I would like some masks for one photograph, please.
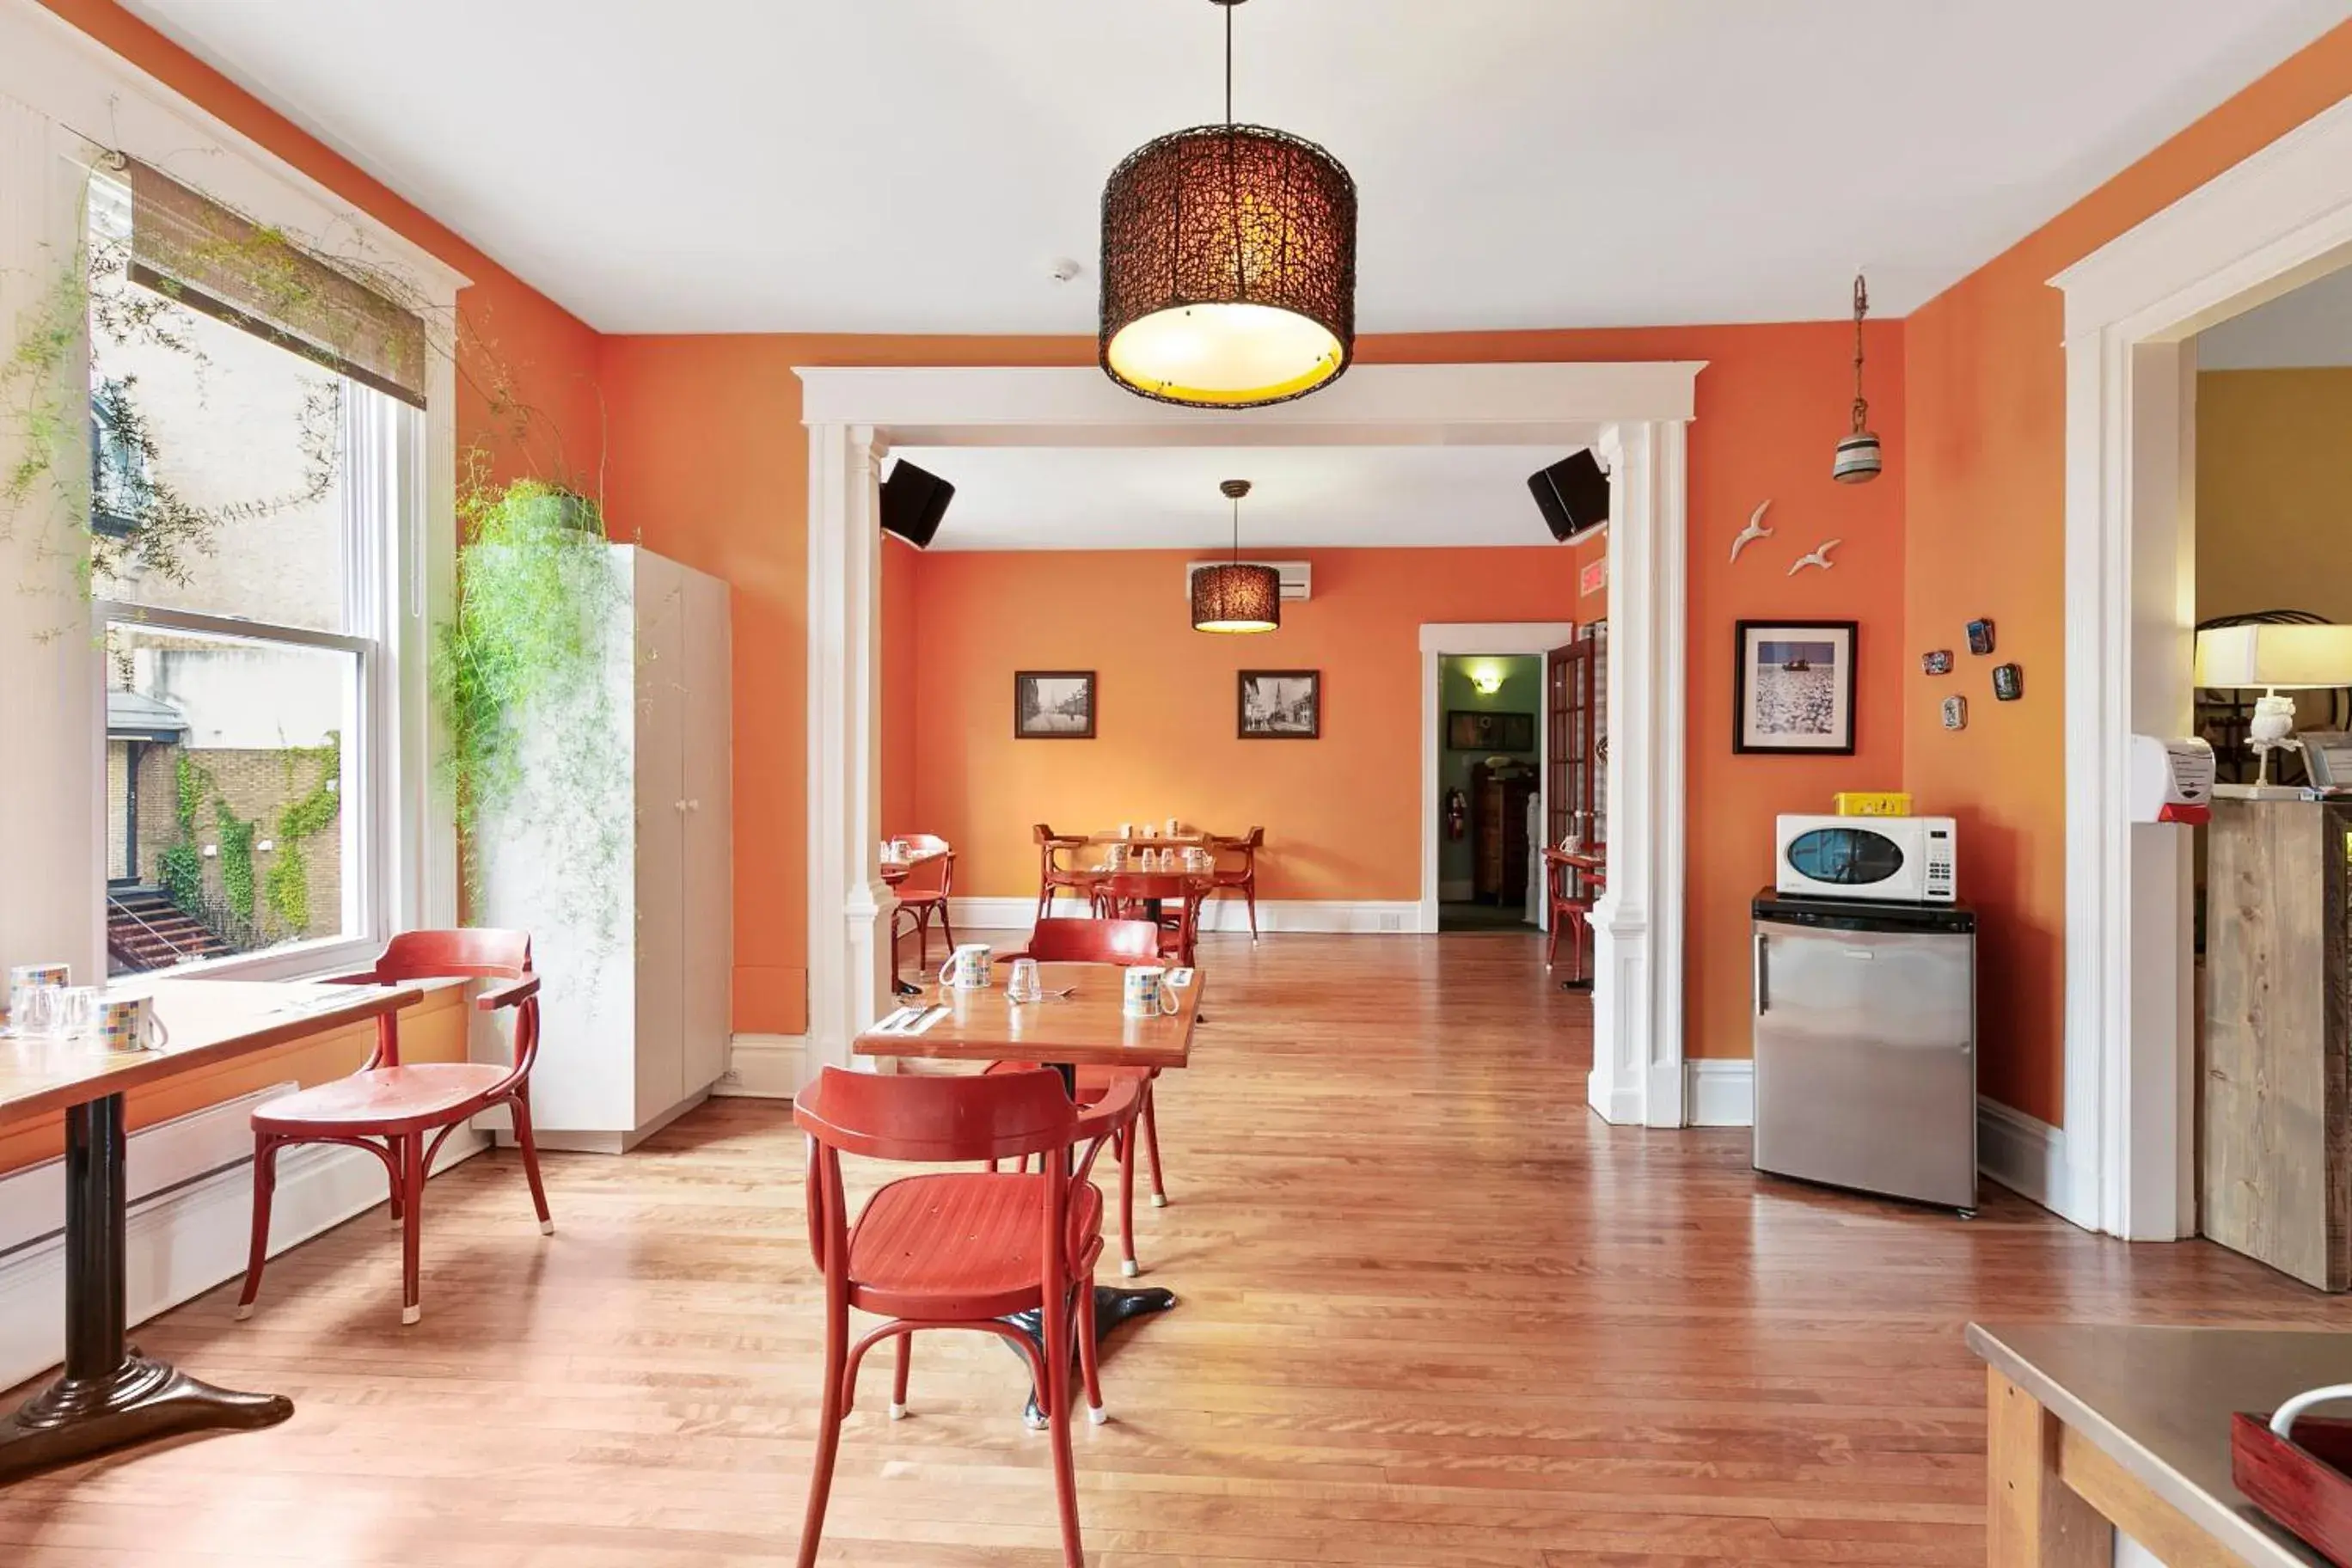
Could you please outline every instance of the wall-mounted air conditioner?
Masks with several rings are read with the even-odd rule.
[[[1274,566],[1279,574],[1281,600],[1285,602],[1307,601],[1311,595],[1311,563],[1304,561],[1265,561],[1244,557],[1244,564]],[[1231,563],[1228,560],[1205,560],[1187,562],[1183,581],[1184,596],[1187,603],[1191,602],[1192,580],[1195,574],[1207,567]]]

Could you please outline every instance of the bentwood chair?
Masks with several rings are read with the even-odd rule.
[[[1153,1206],[1165,1207],[1167,1198],[1157,1137],[1154,1088],[1159,1075],[1157,1068],[1080,1067],[1076,1071],[1076,1096],[1081,1105],[1099,1103],[1120,1081],[1140,1080],[1139,1112],[1129,1124],[1112,1129],[1114,1154],[1120,1165],[1120,1237],[1123,1277],[1140,1273],[1134,1240],[1133,1205],[1138,1130],[1150,1159]],[[1005,955],[1005,962],[1027,956],[1042,963],[1081,963],[1134,966],[1160,963],[1160,931],[1148,921],[1052,918],[1037,921],[1025,950]],[[991,1065],[990,1074],[1025,1070],[1036,1064],[1008,1061]]]
[[[1053,902],[1065,890],[1074,893],[1083,901],[1089,900],[1092,875],[1064,860],[1063,856],[1074,857],[1087,847],[1089,839],[1083,836],[1057,835],[1045,823],[1033,826],[1033,836],[1041,854],[1041,880],[1037,918],[1043,920],[1050,914]]]
[[[909,835],[904,838],[914,859],[907,877],[895,890],[898,901],[892,919],[893,968],[900,932],[898,923],[903,919],[919,942],[919,971],[928,968],[928,942],[930,925],[936,919],[951,951],[956,942],[948,909],[955,865],[955,855],[947,840],[933,835]]]
[[[867,1351],[886,1339],[898,1342],[892,1419],[905,1414],[912,1333],[941,1328],[992,1332],[1011,1343],[1029,1363],[1049,1429],[1066,1564],[1084,1568],[1070,1430],[1070,1361],[1075,1336],[1091,1420],[1104,1421],[1092,1301],[1094,1272],[1101,1249],[1102,1197],[1087,1178],[1108,1130],[1133,1114],[1139,1087],[1129,1081],[1082,1111],[1047,1069],[971,1078],[864,1074],[830,1067],[795,1100],[794,1119],[809,1138],[806,1205],[813,1254],[824,1279],[825,1380],[799,1567],[816,1563],[843,1422],[854,1405],[857,1373]],[[1042,1171],[936,1173],[902,1177],[877,1191],[852,1222],[843,1184],[841,1155],[928,1164],[1039,1156]],[[1003,1319],[1022,1311],[1039,1314],[1042,1347]],[[885,1321],[851,1342],[849,1311],[879,1314]]]
[[[1211,836],[1209,845],[1220,862],[1213,876],[1213,889],[1217,892],[1239,891],[1245,899],[1253,943],[1259,940],[1255,909],[1255,876],[1257,853],[1264,844],[1265,828],[1255,826],[1242,837]]]
[[[255,1184],[249,1262],[236,1316],[245,1320],[254,1309],[266,1260],[278,1154],[289,1145],[325,1142],[362,1148],[383,1161],[392,1180],[392,1215],[403,1231],[403,1324],[420,1321],[420,1212],[426,1174],[443,1142],[473,1116],[495,1107],[508,1107],[542,1234],[554,1232],[538,1163],[530,1111],[529,1081],[539,1045],[539,977],[532,972],[530,937],[520,931],[482,929],[406,932],[394,937],[372,970],[336,978],[338,983],[386,984],[447,977],[485,978],[508,982],[481,994],[476,1005],[485,1013],[514,1009],[511,1063],[438,1062],[403,1064],[395,1014],[379,1016],[376,1047],[356,1073],[264,1102],[251,1115],[256,1142]]]
[[[1162,959],[1189,966],[1193,964],[1201,908],[1208,890],[1206,879],[1191,873],[1124,871],[1099,874],[1093,881],[1093,897],[1097,916],[1116,920],[1156,921],[1160,932],[1160,954]]]
[[[1547,873],[1550,916],[1546,955],[1546,969],[1553,968],[1563,931],[1569,932],[1573,972],[1569,984],[1582,984],[1588,977],[1583,955],[1590,929],[1590,917],[1597,894],[1606,887],[1604,876],[1588,857],[1574,856],[1550,846],[1541,851]]]

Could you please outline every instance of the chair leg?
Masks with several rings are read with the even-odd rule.
[[[1545,967],[1548,971],[1555,966],[1558,948],[1562,928],[1569,917],[1556,907],[1552,911],[1546,952]]]
[[[1077,1336],[1084,1390],[1087,1400],[1089,1423],[1101,1426],[1108,1419],[1102,1397],[1099,1382],[1099,1352],[1093,1306],[1094,1284],[1091,1271],[1078,1285],[1073,1302],[1074,1331]]]
[[[517,1090],[511,1103],[515,1133],[542,1235],[553,1235],[555,1229],[544,1189],[536,1150],[526,1084]]]
[[[235,1316],[239,1321],[251,1316],[266,1261],[275,1182],[275,1162],[280,1140],[266,1135],[257,1135],[251,1235],[248,1267]]]
[[[893,1396],[888,1414],[892,1421],[903,1419],[907,1412],[913,1335],[909,1332],[899,1335],[897,1341]]]
[[[1161,1173],[1161,1163],[1156,1128],[1155,1097],[1152,1084],[1146,1083],[1140,1113],[1140,1121],[1150,1157],[1153,1194],[1152,1202],[1154,1207],[1166,1207],[1168,1200]]]
[[[948,905],[943,895],[937,908],[945,944],[951,952],[956,945],[956,941]]]
[[[928,962],[929,910],[927,906],[918,906],[913,917],[915,921],[919,942],[919,970],[926,973],[929,973]]]
[[[1132,1123],[1116,1136],[1114,1152],[1118,1157],[1120,1167],[1120,1213],[1121,1275],[1133,1279],[1140,1273],[1134,1241],[1134,1179],[1138,1151],[1136,1129]]]
[[[421,1321],[421,1234],[425,1138],[414,1133],[400,1137],[398,1160],[402,1169],[405,1221],[403,1232],[403,1325],[412,1325]]]
[[[843,1385],[846,1362],[848,1329],[845,1296],[833,1296],[829,1288],[824,1394],[810,1482],[810,1490],[797,1563],[798,1568],[815,1568],[837,1452],[844,1409]]]
[[[1254,872],[1244,884],[1244,888],[1253,943],[1257,943],[1259,937],[1257,919],[1255,906],[1255,879]]]
[[[1052,1449],[1066,1568],[1085,1568],[1077,1510],[1070,1425],[1071,1309],[1066,1296],[1063,1303],[1048,1303],[1040,1315],[1045,1342],[1045,1386],[1042,1393]]]

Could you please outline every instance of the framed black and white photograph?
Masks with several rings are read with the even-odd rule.
[[[1743,621],[1737,622],[1734,752],[1774,754],[1852,754],[1854,751],[1854,705],[1857,622],[1850,621]]]
[[[1319,737],[1320,719],[1319,670],[1244,670],[1238,676],[1238,736],[1243,739],[1314,740]]]
[[[1097,731],[1096,671],[1015,671],[1015,737],[1023,739],[1094,739]]]

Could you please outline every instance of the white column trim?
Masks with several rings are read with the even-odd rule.
[[[1668,1127],[1683,1125],[1682,977],[1685,425],[1694,416],[1697,362],[1362,366],[1317,397],[1245,414],[1179,408],[1124,395],[1092,368],[797,367],[810,442],[810,1061],[842,1060],[854,1027],[879,1003],[887,943],[875,834],[879,762],[871,713],[857,710],[877,689],[879,634],[872,474],[847,482],[856,455],[892,446],[1601,445],[1622,471],[1612,529],[1612,626],[1642,629],[1612,640],[1612,891],[1596,913],[1602,963],[1592,1102],[1611,1120]]]
[[[2074,1222],[2133,1239],[2171,1240],[2195,1232],[2189,1119],[2194,1030],[2188,1005],[2186,828],[2128,822],[2123,773],[2131,733],[2181,733],[2189,721],[2189,634],[2193,622],[2193,334],[2335,268],[2352,242],[2352,100],[2335,105],[2053,278],[2066,298],[2066,889],[2063,1180],[2048,1184],[2052,1205]]]

